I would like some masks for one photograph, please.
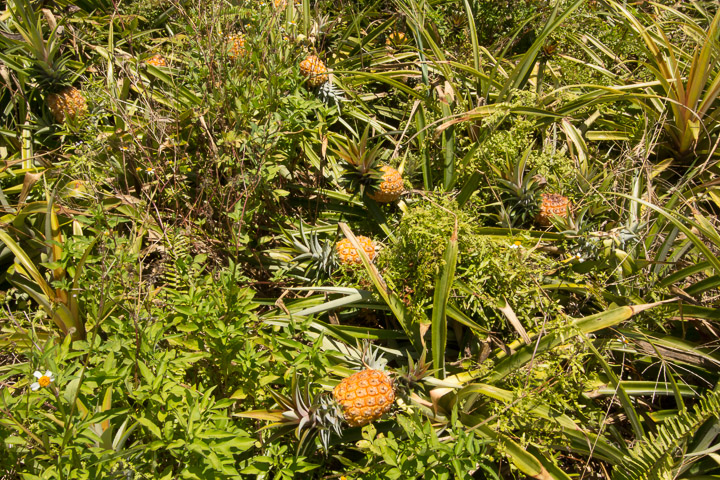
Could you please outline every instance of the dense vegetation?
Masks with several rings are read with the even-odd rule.
[[[719,365],[720,201],[720,10],[716,1],[526,0],[274,0],[6,1],[0,13],[0,344],[0,479],[400,478],[720,479]]]

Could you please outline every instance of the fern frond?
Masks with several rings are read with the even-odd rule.
[[[655,434],[651,434],[644,440],[635,445],[629,456],[625,457],[623,463],[615,468],[613,480],[671,480],[675,477],[676,470],[684,452],[684,448],[701,426],[709,419],[720,415],[720,392],[710,392],[699,399],[692,412],[682,411],[672,418],[661,424]]]
[[[186,235],[180,233],[176,235],[168,235],[165,246],[168,257],[162,277],[163,283],[173,290],[180,292],[187,292],[187,260],[190,256],[190,242]]]

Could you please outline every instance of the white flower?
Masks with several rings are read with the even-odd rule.
[[[521,244],[521,241],[517,240],[519,241],[515,241],[509,248],[513,249],[517,249],[520,248]]]
[[[54,381],[54,377],[52,371],[47,370],[43,375],[40,371],[35,371],[34,376],[39,380],[31,384],[31,390],[35,391],[42,387],[47,387],[50,383]]]

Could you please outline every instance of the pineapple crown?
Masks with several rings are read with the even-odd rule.
[[[32,77],[36,79],[38,86],[42,89],[51,92],[58,92],[64,88],[72,85],[79,76],[79,74],[73,74],[66,66],[68,58],[63,58],[53,62],[38,61],[34,63],[30,69]]]
[[[368,145],[369,137],[369,126],[367,126],[358,142],[349,141],[344,141],[338,136],[331,137],[336,148],[330,148],[333,152],[350,166],[364,174],[370,171],[377,163],[381,153],[382,141],[371,147]]]
[[[327,35],[338,22],[339,24],[339,20],[331,20],[331,14],[326,14],[324,15],[319,15],[313,19],[310,34],[313,37],[318,37],[322,35]]]
[[[342,91],[336,88],[335,87],[332,81],[328,81],[323,83],[318,90],[318,98],[324,103],[329,106],[336,106],[340,115],[341,112],[341,103],[348,100],[342,95]]]
[[[424,378],[432,374],[438,370],[436,369],[431,369],[431,363],[426,362],[426,358],[427,350],[423,350],[421,357],[416,361],[408,353],[407,360],[407,367],[402,367],[397,376],[398,382],[398,389],[401,393],[406,394]]]
[[[536,217],[539,210],[538,200],[539,192],[547,183],[543,177],[536,175],[534,170],[526,172],[527,159],[532,150],[530,146],[517,163],[506,161],[505,170],[492,166],[498,176],[496,180],[501,193],[502,206],[501,219],[504,225],[512,227],[529,223]]]
[[[347,360],[355,369],[360,370],[366,368],[376,370],[384,370],[387,365],[387,359],[384,358],[379,348],[369,343],[369,341],[365,339],[354,348],[348,347]]]
[[[321,242],[317,233],[313,231],[308,235],[301,221],[299,232],[299,238],[295,235],[291,235],[283,231],[288,239],[291,240],[294,248],[299,254],[292,259],[295,264],[295,268],[303,268],[303,272],[304,278],[308,279],[312,276],[314,280],[329,277],[337,268],[337,261],[334,254],[333,243],[328,238]]]
[[[55,92],[71,85],[81,74],[71,68],[72,62],[69,55],[62,55],[60,51],[62,46],[61,37],[64,28],[48,10],[43,10],[45,19],[51,30],[46,40],[43,30],[43,22],[26,0],[15,0],[10,8],[12,13],[13,27],[18,33],[20,38],[16,39],[10,36],[4,36],[3,41],[8,44],[8,54],[3,55],[3,60],[19,74],[28,75],[35,80],[40,88],[51,92]],[[22,55],[11,55],[18,50]]]
[[[318,232],[321,227],[307,227],[302,222],[297,230],[290,230],[282,226],[278,226],[282,234],[275,237],[282,244],[264,251],[264,253],[271,262],[271,268],[280,270],[301,281],[306,282],[316,281],[330,276],[338,268],[338,263],[334,253],[334,242],[328,238],[322,238]]]
[[[377,168],[382,150],[382,141],[371,147],[368,145],[369,135],[369,126],[367,126],[364,131],[359,141],[355,142],[351,141],[344,141],[337,137],[331,137],[336,148],[331,148],[331,151],[344,161],[348,166],[343,173],[343,178],[348,188],[354,191],[358,191],[362,194],[367,189],[369,193],[374,193],[377,189],[382,180],[382,174]]]
[[[268,391],[283,411],[280,424],[293,428],[299,441],[297,448],[298,453],[304,453],[311,444],[312,438],[318,437],[324,450],[328,451],[330,440],[333,434],[341,436],[341,420],[342,416],[337,407],[325,391],[313,397],[310,393],[309,384],[302,386],[298,383],[297,373],[293,377],[291,388],[291,398],[271,390]]]

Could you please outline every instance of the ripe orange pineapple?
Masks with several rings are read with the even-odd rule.
[[[40,20],[29,2],[15,2],[12,11],[16,22],[22,17],[21,30],[23,41],[13,40],[13,49],[22,56],[23,62],[13,62],[7,65],[21,75],[35,80],[38,88],[45,96],[47,105],[56,121],[61,122],[69,118],[80,116],[87,111],[86,101],[80,90],[72,86],[78,81],[86,66],[72,61],[71,54],[61,47],[67,40],[61,34],[62,28],[53,28],[46,37],[44,29],[40,27]],[[56,23],[52,13],[44,10],[48,23],[52,24]]]
[[[404,191],[404,184],[401,174],[395,169],[387,165],[383,165],[379,169],[382,174],[382,180],[376,191],[368,194],[370,198],[378,202],[387,203],[396,201]]]
[[[310,55],[300,63],[300,70],[303,75],[308,78],[308,84],[313,88],[321,86],[328,81],[328,70],[323,62],[315,55]]]
[[[245,42],[244,35],[240,34],[231,34],[226,36],[227,42],[228,56],[233,59],[239,58],[245,54]]]
[[[542,193],[541,198],[540,211],[537,218],[539,224],[543,226],[550,226],[551,222],[550,219],[554,216],[567,217],[568,211],[572,211],[572,205],[568,198],[559,194],[554,194]]]
[[[46,101],[48,106],[56,121],[62,122],[67,118],[75,118],[80,116],[87,112],[87,106],[85,98],[77,88],[70,86],[56,93],[49,94]]]
[[[329,448],[331,436],[343,437],[342,421],[353,427],[366,425],[377,420],[391,409],[396,397],[396,384],[384,370],[385,362],[376,349],[366,342],[361,350],[350,347],[347,362],[359,366],[362,370],[342,380],[334,389],[331,396],[327,391],[311,397],[308,385],[302,386],[298,383],[297,375],[293,378],[290,395],[284,395],[272,389],[268,391],[278,404],[278,409],[247,412],[241,415],[252,419],[260,411],[266,416],[270,414],[275,421],[272,426],[293,427],[300,442],[296,451],[303,452],[317,436],[326,452]],[[398,377],[399,389],[405,381],[410,385],[427,375],[427,365],[423,356],[416,365],[412,362],[407,373]]]
[[[363,426],[377,420],[390,410],[395,400],[395,394],[392,380],[384,371],[367,368],[342,380],[333,391],[334,400],[340,405],[346,422],[351,426]]]
[[[146,60],[146,63],[153,66],[158,67],[167,67],[167,63],[165,59],[162,55],[158,54],[157,54],[152,57]]]
[[[345,238],[338,242],[336,246],[336,250],[341,263],[347,265],[358,265],[363,264],[359,254],[352,244],[349,239]],[[376,243],[371,239],[364,236],[357,236],[356,238],[371,261],[376,257]]]

